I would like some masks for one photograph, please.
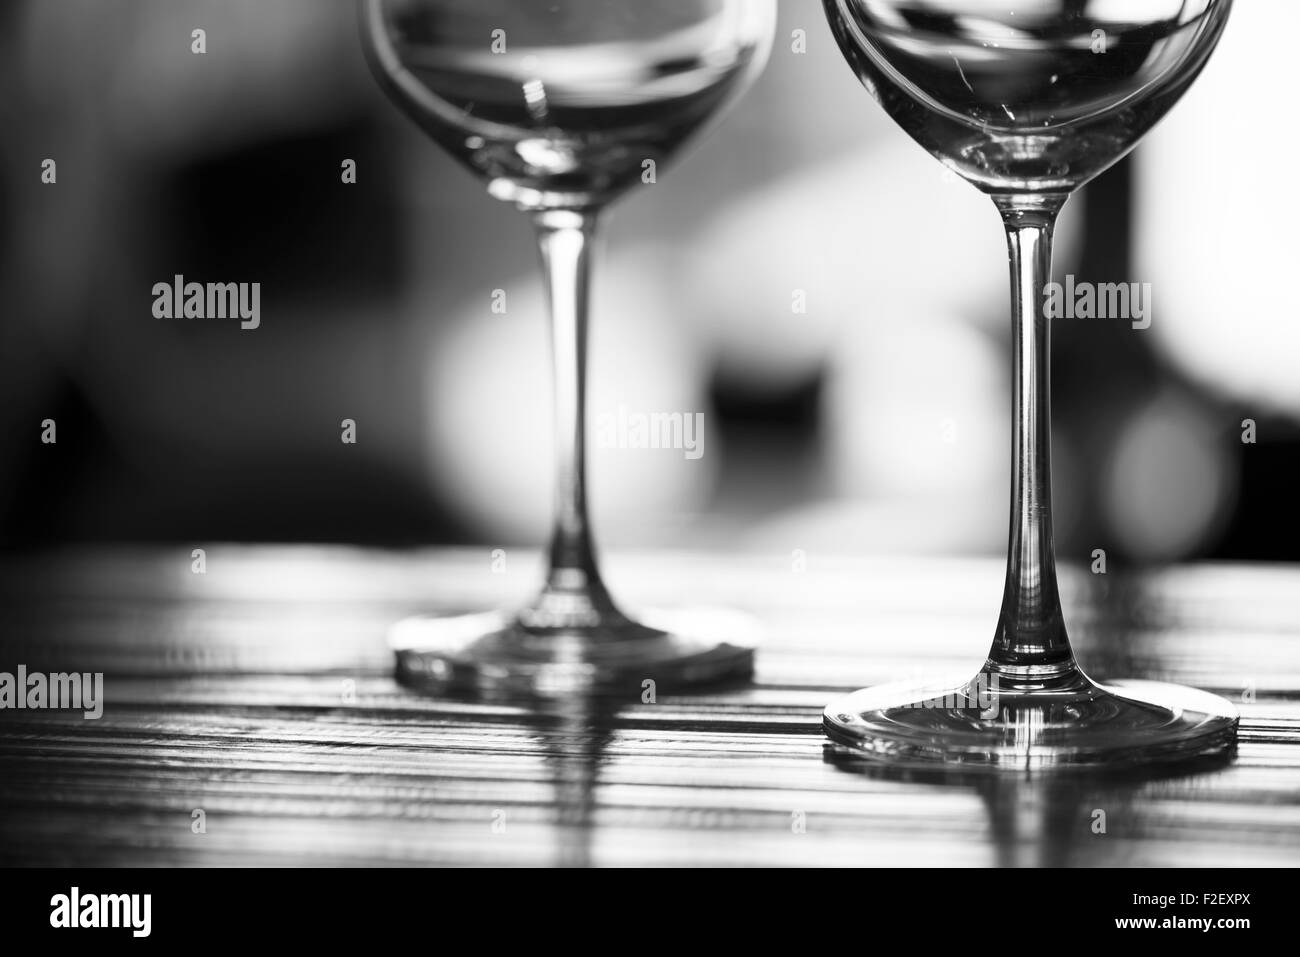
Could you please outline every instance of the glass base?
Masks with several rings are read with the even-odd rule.
[[[727,610],[702,608],[647,613],[643,624],[620,619],[616,624],[567,629],[527,628],[514,618],[497,612],[449,617],[415,617],[398,622],[389,630],[389,643],[396,656],[398,681],[421,691],[492,698],[543,697],[594,694],[627,697],[629,701],[650,702],[658,694],[679,692],[695,686],[743,679],[752,675],[757,626],[748,616]]]
[[[1121,767],[1192,759],[1223,753],[1235,747],[1238,715],[1228,700],[1193,688],[1150,681],[1124,681],[1100,686],[1078,673],[1077,680],[1058,690],[1000,686],[985,672],[964,685],[901,683],[860,690],[828,705],[822,725],[834,746],[866,760],[917,767],[953,766],[1015,771],[1064,768]]]

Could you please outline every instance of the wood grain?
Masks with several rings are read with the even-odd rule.
[[[1167,776],[941,779],[872,775],[827,759],[819,726],[821,709],[837,693],[879,681],[975,670],[986,652],[1000,596],[1000,561],[809,557],[805,571],[793,571],[788,554],[616,554],[607,560],[611,584],[629,607],[685,603],[746,608],[768,631],[753,684],[724,691],[603,705],[567,701],[545,708],[423,699],[393,683],[386,624],[411,613],[485,608],[520,601],[537,578],[537,556],[511,552],[507,573],[494,574],[488,550],[397,553],[336,548],[210,547],[205,575],[192,574],[189,548],[80,550],[0,562],[0,669],[103,671],[106,705],[97,722],[68,711],[0,711],[0,860],[7,864],[104,865],[1004,865],[1294,865],[1300,858],[1300,571],[1276,567],[1193,567],[1137,576],[1065,573],[1064,597],[1080,660],[1097,678],[1148,677],[1194,684],[1239,700],[1243,718],[1238,756],[1228,766]],[[1106,811],[1106,834],[1092,832],[1097,808]],[[194,809],[205,813],[206,833],[192,832]]]

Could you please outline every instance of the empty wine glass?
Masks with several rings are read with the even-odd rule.
[[[963,685],[894,684],[859,691],[826,707],[823,728],[833,743],[869,759],[920,764],[943,762],[1016,769],[1154,762],[1224,752],[1235,744],[1237,716],[1231,703],[1203,691],[1142,680],[1102,686],[1086,676],[1075,661],[1063,620],[1054,564],[1050,494],[1049,318],[1043,296],[1050,277],[1052,233],[1058,213],[1070,194],[1125,155],[1178,99],[1202,69],[1223,30],[1232,0],[822,0],[835,36],[851,67],[893,120],[941,162],[991,196],[1004,221],[1011,266],[1015,422],[1009,554],[1002,609],[984,670]]]
[[[601,582],[587,515],[584,443],[588,290],[591,246],[602,209],[653,171],[748,87],[768,57],[775,25],[775,0],[361,0],[362,43],[381,85],[424,131],[483,181],[489,193],[528,213],[536,229],[550,301],[555,382],[556,504],[548,575],[540,594],[520,612],[404,620],[390,632],[401,678],[433,690],[553,694],[588,690],[641,693],[641,681],[680,685],[749,674],[754,651],[734,618],[724,613],[668,614],[659,621],[635,622],[620,611]]]

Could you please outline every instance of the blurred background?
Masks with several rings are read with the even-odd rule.
[[[80,541],[335,541],[406,546],[439,543],[534,544],[544,537],[550,500],[550,374],[540,274],[528,221],[493,198],[385,100],[364,63],[350,0],[11,0],[0,7],[0,430],[0,544],[17,549]],[[781,0],[781,22],[768,71],[716,129],[612,211],[595,273],[591,418],[627,411],[704,413],[703,452],[592,447],[591,497],[605,547],[743,547],[766,550],[1001,554],[1006,543],[1010,426],[1008,291],[1003,235],[990,201],[925,155],[873,103],[842,60],[816,0]],[[1300,317],[1289,277],[1300,256],[1300,205],[1283,163],[1297,152],[1285,45],[1300,27],[1300,5],[1240,2],[1203,77],[1134,154],[1072,200],[1058,234],[1057,279],[1151,283],[1154,310],[1149,330],[1114,321],[1059,320],[1054,331],[1055,476],[1059,557],[1085,563],[1098,547],[1113,561],[1300,560]],[[261,328],[243,332],[236,321],[154,319],[152,285],[179,273],[197,281],[261,282]],[[191,53],[193,29],[206,30],[207,53]],[[41,182],[44,159],[57,160],[57,183]],[[356,421],[356,444],[341,442],[342,419]],[[41,442],[45,419],[57,422],[57,443]],[[341,182],[344,160],[356,161],[356,184]]]

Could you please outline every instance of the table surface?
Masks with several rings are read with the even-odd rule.
[[[387,552],[336,547],[209,547],[204,575],[193,573],[190,549],[95,549],[0,560],[0,670],[104,672],[106,704],[99,721],[71,711],[0,710],[0,863],[64,865],[938,865],[1174,866],[1293,865],[1300,860],[1300,570],[1266,566],[1196,566],[1140,575],[1064,573],[1063,594],[1079,660],[1096,678],[1145,677],[1197,685],[1239,701],[1242,717],[1238,755],[1227,767],[1169,775],[984,776],[942,779],[864,773],[829,760],[820,729],[821,710],[838,693],[881,681],[975,671],[984,659],[999,605],[1003,565],[993,560],[875,559],[810,555],[798,570],[788,555],[669,553],[609,556],[606,577],[629,607],[687,603],[741,608],[758,617],[766,631],[753,682],[739,688],[602,707],[572,701],[547,708],[428,699],[395,684],[384,628],[405,614],[499,607],[523,600],[539,573],[536,554],[511,551],[495,572],[489,550]]]

